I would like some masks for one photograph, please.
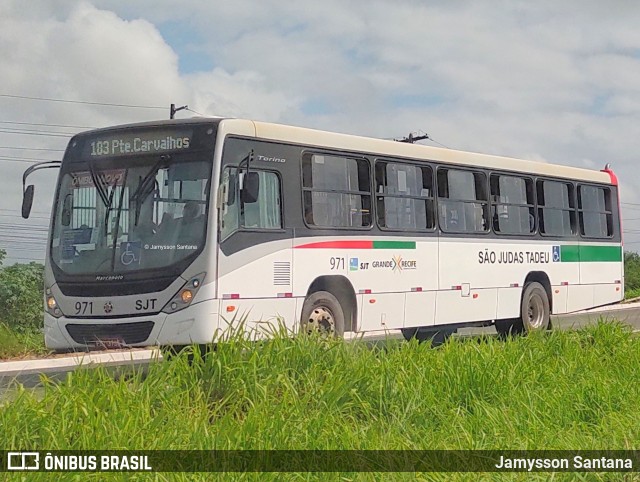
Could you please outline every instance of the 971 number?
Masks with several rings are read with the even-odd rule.
[[[88,314],[92,314],[93,310],[93,302],[76,302],[75,305],[76,315],[82,314],[83,315]]]
[[[333,270],[344,270],[345,268],[345,258],[343,257],[331,257],[330,260],[330,269]]]

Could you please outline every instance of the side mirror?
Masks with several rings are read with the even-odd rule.
[[[257,202],[259,193],[260,182],[259,177],[259,173],[254,171],[246,173],[243,179],[243,185],[241,193],[241,198],[244,203],[253,203]]]
[[[28,185],[24,191],[23,195],[22,210],[22,216],[24,219],[28,219],[31,211],[33,202],[34,194],[34,185]]]
[[[52,168],[60,168],[62,162],[58,161],[44,161],[32,165],[24,171],[22,178],[23,194],[22,213],[22,217],[26,219],[29,217],[32,206],[34,194],[34,186],[30,185],[26,186],[26,180],[30,174],[38,170]]]

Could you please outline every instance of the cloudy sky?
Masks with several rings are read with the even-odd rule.
[[[19,217],[22,171],[34,160],[59,159],[70,135],[86,128],[168,117],[169,104],[185,105],[200,114],[242,117],[383,138],[403,137],[410,132],[425,132],[439,144],[452,148],[600,169],[609,161],[621,178],[626,248],[640,250],[640,165],[640,6],[637,2],[490,0],[483,2],[457,0],[425,1],[327,0],[323,1],[245,0],[184,0],[176,3],[163,0],[1,0],[0,15],[0,245],[10,253],[9,262],[43,258],[47,221],[52,201],[55,171],[42,171],[32,176],[37,186],[33,218],[25,222]],[[196,115],[182,111],[177,117]]]

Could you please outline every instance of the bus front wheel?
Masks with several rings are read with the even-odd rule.
[[[496,330],[500,336],[526,334],[535,331],[542,331],[550,328],[550,305],[548,296],[544,287],[539,282],[532,282],[525,285],[522,297],[520,314],[520,318],[501,320],[496,320],[495,325]]]
[[[344,312],[337,298],[331,293],[324,291],[318,291],[308,296],[302,308],[301,323],[301,332],[306,334],[317,333],[327,336],[342,337],[344,333]]]

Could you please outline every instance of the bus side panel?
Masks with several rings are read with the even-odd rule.
[[[552,256],[552,262],[543,270],[547,274],[550,280],[552,296],[552,305],[551,310],[553,314],[560,314],[570,312],[581,308],[573,308],[574,305],[578,305],[579,301],[575,298],[579,289],[573,289],[579,286],[580,280],[580,268],[579,263],[565,260],[558,253],[563,252],[567,249],[572,249],[573,243],[563,243],[555,241],[550,242],[559,244],[548,245],[556,254]],[[591,302],[594,295],[583,292]]]
[[[436,302],[436,291],[430,291],[426,292],[414,292],[406,293],[405,306],[404,327],[410,327],[429,326],[435,324]]]
[[[522,289],[521,287],[512,287],[508,288],[498,288],[497,301],[496,319],[502,319],[515,318],[520,316]]]
[[[246,299],[273,298],[277,300],[286,296],[290,298],[292,291],[292,278],[291,267],[293,238],[262,242],[227,256],[220,252],[218,257],[219,291],[222,299],[236,297],[242,300]],[[239,243],[242,237],[248,236],[247,232],[240,232],[232,235],[229,239],[231,243],[237,238]],[[256,233],[251,233],[257,238]]]
[[[569,285],[568,290],[567,305],[566,312],[573,312],[589,308],[594,306],[594,287],[591,285]]]
[[[622,262],[604,262],[582,261],[580,263],[580,284],[594,284],[621,283],[623,267]]]
[[[622,248],[616,244],[611,245],[584,245],[581,251],[580,268],[580,280],[581,284],[588,284],[592,286],[593,290],[593,306],[598,306],[617,302],[624,298],[622,279],[624,269],[622,253]],[[611,257],[605,261],[598,261],[598,254]]]
[[[409,316],[413,327],[433,324],[433,317],[435,297],[425,293],[437,290],[438,274],[438,245],[435,239],[415,242],[402,238],[387,238],[357,235],[302,237],[296,238],[293,253],[293,264],[296,268],[294,279],[294,296],[306,296],[307,290],[319,276],[347,278],[356,293],[367,293],[358,305],[358,331],[380,330],[402,328],[405,322],[405,316]],[[347,244],[356,241],[371,243],[369,248],[349,248]],[[405,294],[411,295],[411,306],[405,310]]]
[[[621,283],[623,266],[622,259],[622,248],[616,244],[601,244],[581,243],[578,248],[578,261],[571,263],[579,266],[579,286],[570,285],[567,306],[569,312],[585,309],[600,305],[619,301],[623,296],[622,289],[616,290],[616,287],[621,288]]]
[[[481,321],[487,321],[495,319],[497,298],[497,289],[470,289],[467,297],[464,290],[445,290],[437,292],[436,313],[436,325],[455,323]]]
[[[484,263],[484,258],[480,257],[490,240],[484,240],[480,243],[465,239],[446,239],[440,238],[439,249],[440,268],[439,273],[439,291],[437,296],[436,319],[435,324],[452,323],[470,321],[493,320],[496,316],[497,288],[502,285],[509,286],[502,265],[490,262]]]
[[[559,286],[552,286],[552,308],[551,310],[552,314],[560,314],[567,313],[568,286],[564,285]]]
[[[376,294],[366,294],[362,296],[361,322],[360,326],[362,331],[374,331],[387,329],[402,328],[404,320],[405,293],[378,293]]]
[[[289,332],[293,332],[296,326],[296,298],[273,298],[271,299],[227,299],[221,300],[221,325],[229,325],[237,328],[242,327],[243,332],[253,338],[261,338],[272,336],[285,327]]]
[[[612,284],[599,284],[593,285],[594,291],[594,305],[599,306],[618,302],[623,299],[624,295],[621,283],[616,283]]]

